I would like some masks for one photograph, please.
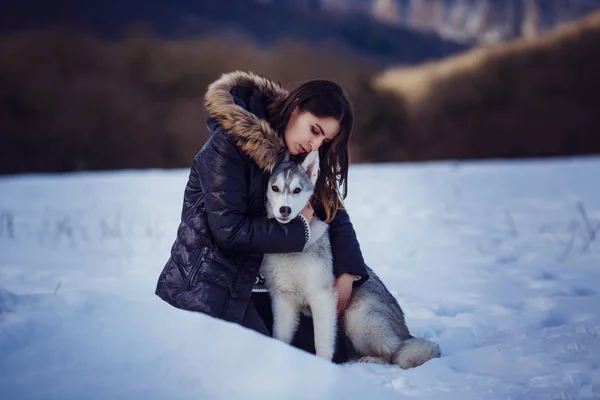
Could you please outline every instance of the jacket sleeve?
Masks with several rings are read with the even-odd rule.
[[[344,273],[348,273],[357,276],[358,280],[354,282],[356,286],[365,282],[369,276],[356,235],[348,214],[343,208],[337,211],[336,215],[329,225],[330,237],[334,266],[334,274],[337,277]]]
[[[208,226],[210,232],[217,244],[225,248],[253,253],[281,253],[302,251],[305,244],[305,232],[304,224],[298,217],[287,224],[281,224],[264,216],[248,216],[248,195],[249,185],[248,162],[241,153],[231,138],[227,137],[227,133],[218,132],[211,137],[210,142],[197,157],[194,163],[204,195],[204,204],[207,212]]]

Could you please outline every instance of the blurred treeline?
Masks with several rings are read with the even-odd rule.
[[[600,153],[600,13],[530,40],[522,39],[493,46],[477,47],[462,54],[416,66],[395,68],[332,43],[311,45],[287,39],[267,45],[240,36],[216,35],[166,39],[145,30],[132,31],[120,40],[103,39],[74,28],[51,28],[23,30],[2,34],[0,41],[0,173],[161,167],[186,167],[207,138],[203,98],[206,86],[224,72],[239,69],[256,71],[290,88],[303,80],[320,77],[337,80],[349,93],[355,106],[356,123],[352,146],[352,162],[409,161],[503,157],[535,157]]]

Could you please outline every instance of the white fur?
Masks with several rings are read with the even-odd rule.
[[[327,224],[314,216],[310,224],[311,235],[302,252],[279,254],[265,254],[261,269],[272,300],[274,319],[273,331],[274,337],[287,343],[291,343],[297,328],[300,312],[313,316],[316,355],[332,361],[337,327],[337,294],[334,283],[333,262]],[[372,270],[373,277],[353,293],[352,299],[342,319],[342,326],[360,362],[396,364],[403,368],[412,368],[440,355],[439,345],[424,339],[413,338],[406,327],[401,309]],[[318,172],[318,152],[311,152],[301,165],[302,171],[295,169],[276,170],[275,175],[271,177],[267,198],[267,215],[285,224],[298,215],[312,195]],[[291,208],[290,217],[281,221],[280,209],[283,205]],[[295,187],[302,187],[301,193],[292,193]],[[279,191],[272,191],[272,185],[279,186]],[[307,176],[297,176],[303,172]],[[382,292],[389,295],[381,297]]]
[[[275,175],[270,180],[267,192],[267,218],[275,218],[281,223],[288,223],[300,213],[312,196],[314,186],[318,176],[319,160],[318,152],[314,151],[307,155],[301,166],[305,173],[304,177],[295,174],[290,169]],[[283,217],[280,213],[281,207],[289,207],[291,210],[289,217]],[[305,187],[302,183],[306,181],[307,177],[312,187]],[[292,192],[297,188],[302,189],[300,193],[296,194]],[[276,187],[277,191],[272,190]],[[288,160],[287,156],[284,161]],[[285,190],[287,186],[288,190]]]
[[[321,249],[330,249],[328,225],[314,216],[310,224],[311,232],[310,239],[302,252],[279,254],[265,254],[261,270],[272,298],[274,319],[273,333],[274,337],[287,343],[291,343],[297,328],[300,312],[311,315],[314,321],[315,347],[317,356],[330,360],[333,356],[337,326],[336,310],[337,294],[334,288],[333,264],[331,253]],[[300,177],[287,173],[275,177],[275,184],[279,186],[280,191],[276,192],[269,190],[267,195],[269,207],[268,215],[276,217],[281,206],[289,206],[292,210],[291,219],[300,213],[312,195],[312,187],[296,195],[285,193],[281,190],[287,182],[292,190],[300,185]],[[307,174],[312,186],[314,186],[318,173],[318,152],[308,154],[301,167]]]
[[[312,231],[311,238],[312,246],[302,252],[281,254],[266,254],[261,267],[261,271],[265,278],[268,289],[273,301],[274,324],[273,329],[274,337],[287,343],[291,342],[296,331],[300,312],[310,315],[314,318],[315,340],[315,347],[317,355],[328,360],[332,359],[335,342],[336,326],[336,314],[337,294],[334,289],[334,278],[332,272],[332,261],[331,257],[311,251],[315,246],[329,245],[329,238],[327,234],[327,224],[319,220],[313,219],[311,226]]]

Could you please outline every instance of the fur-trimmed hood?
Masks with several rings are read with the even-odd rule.
[[[235,71],[223,75],[209,86],[205,96],[205,106],[209,115],[217,121],[235,140],[239,148],[253,159],[262,170],[270,173],[274,169],[280,153],[285,147],[285,142],[270,125],[266,120],[258,117],[253,113],[236,104],[230,91],[235,87],[249,87],[273,99],[288,95],[287,91],[279,84],[251,72]]]

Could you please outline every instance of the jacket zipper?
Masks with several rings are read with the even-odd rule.
[[[202,252],[199,258],[196,263],[195,263],[191,272],[190,273],[188,280],[187,286],[187,290],[190,290],[193,283],[194,282],[200,268],[205,261],[207,253],[208,253],[208,247],[204,246],[202,250]]]

